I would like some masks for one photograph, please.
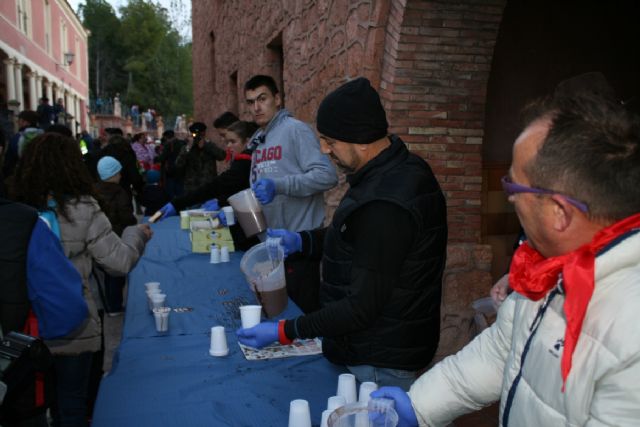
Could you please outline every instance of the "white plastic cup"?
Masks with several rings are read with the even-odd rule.
[[[246,329],[255,326],[260,323],[262,310],[262,305],[245,305],[239,307],[241,316],[242,328]]]
[[[356,383],[355,376],[352,374],[347,373],[339,375],[338,384],[336,395],[341,396],[345,398],[347,404],[354,403],[357,401],[356,394]]]
[[[360,385],[358,397],[358,401],[362,403],[367,403],[370,399],[370,393],[378,389],[377,383],[373,382],[364,382]]]
[[[160,282],[148,282],[144,284],[145,288],[146,291],[155,290],[159,290],[160,288]]]
[[[153,311],[155,322],[157,332],[164,332],[168,331],[170,308],[166,307],[156,308]]]
[[[290,402],[290,406],[289,419],[288,427],[311,427],[311,421],[310,414],[309,405],[307,401],[302,399],[297,399]]]
[[[222,208],[226,219],[227,226],[231,226],[235,224],[235,219],[233,207],[229,206],[226,206]]]
[[[334,411],[332,411],[328,409],[322,412],[321,421],[320,427],[328,427],[328,421],[329,415]]]
[[[146,291],[147,298],[149,309],[150,310],[152,311],[154,307],[152,301],[152,295],[160,294],[163,292],[158,288],[153,288]]]
[[[344,396],[332,396],[328,398],[327,405],[327,410],[329,410],[332,412],[341,407],[346,405],[346,400]]]
[[[159,287],[157,288],[152,288],[145,291],[146,293],[149,297],[154,294],[161,294],[162,292],[160,288]]]
[[[221,261],[221,252],[219,248],[215,245],[212,245],[211,248],[210,259],[210,263],[215,264],[220,263]]]
[[[153,309],[163,308],[165,303],[166,298],[166,294],[162,294],[158,293],[157,294],[153,294],[150,296],[152,304]]]
[[[227,355],[229,351],[226,338],[225,330],[224,326],[215,326],[211,328],[211,342],[209,351],[210,355],[218,357]]]
[[[222,246],[222,247],[220,250],[220,261],[223,262],[228,262],[230,261],[229,248],[226,246]]]

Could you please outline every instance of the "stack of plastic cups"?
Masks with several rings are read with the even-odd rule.
[[[298,399],[290,402],[290,407],[288,427],[311,427],[311,421],[309,405],[307,401],[302,399]]]

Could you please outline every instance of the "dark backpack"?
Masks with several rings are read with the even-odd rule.
[[[6,392],[0,408],[0,423],[13,422],[31,418],[46,411],[55,400],[53,358],[48,348],[40,338],[16,332],[7,333],[0,343],[0,372],[2,382],[6,385]]]

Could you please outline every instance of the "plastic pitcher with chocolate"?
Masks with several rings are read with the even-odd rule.
[[[227,200],[234,210],[235,216],[246,236],[249,237],[253,236],[266,230],[266,223],[263,212],[262,207],[255,197],[255,196],[251,189],[246,189],[229,197]]]
[[[266,316],[271,318],[281,313],[287,307],[288,299],[284,270],[284,253],[282,247],[277,246],[270,255],[267,249],[266,243],[261,243],[249,249],[241,259],[240,266],[253,292],[262,306]]]

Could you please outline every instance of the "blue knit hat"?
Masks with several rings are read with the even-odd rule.
[[[122,166],[119,161],[114,158],[110,156],[105,156],[99,160],[97,168],[100,179],[104,181],[112,177],[122,170]]]

